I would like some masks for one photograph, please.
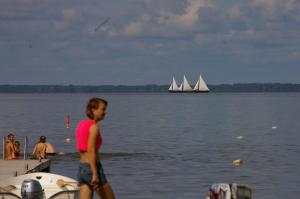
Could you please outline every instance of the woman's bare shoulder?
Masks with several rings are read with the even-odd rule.
[[[92,126],[91,124],[90,131],[90,132],[94,131],[98,132],[99,130],[99,125],[97,124],[93,124]]]

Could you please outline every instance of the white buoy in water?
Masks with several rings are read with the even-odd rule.
[[[272,126],[272,129],[277,129],[277,126]]]
[[[238,136],[237,139],[243,139],[243,136]]]

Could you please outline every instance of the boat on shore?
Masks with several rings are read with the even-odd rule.
[[[32,199],[30,198],[41,199],[79,199],[79,189],[78,182],[71,178],[65,176],[49,173],[38,172],[36,173],[32,173],[4,179],[0,180],[0,198],[5,199],[18,199],[25,198]]]
[[[184,74],[183,78],[183,82],[180,84],[179,88],[174,77],[173,78],[172,82],[168,90],[169,92],[174,93],[189,93],[193,92],[200,93],[207,93],[210,91],[207,85],[203,79],[201,75],[199,75],[199,77],[194,87],[195,88],[192,88]]]

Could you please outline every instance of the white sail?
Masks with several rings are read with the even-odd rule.
[[[196,91],[199,89],[199,79],[196,84],[197,85],[195,85],[193,90]]]
[[[196,91],[208,92],[209,90],[209,89],[206,84],[202,77],[200,76],[202,75],[200,75],[198,80],[193,90]]]
[[[173,76],[173,80],[168,90],[171,91],[178,91],[179,90],[178,86],[174,77]]]
[[[180,90],[178,91],[182,91],[183,85],[183,83],[181,83],[181,84],[178,89]]]
[[[182,91],[193,91],[193,90],[190,85],[185,76],[184,74],[183,84],[182,82],[182,89],[181,87]]]

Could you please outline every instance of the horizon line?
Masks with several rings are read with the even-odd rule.
[[[171,84],[158,84],[150,83],[148,84],[138,84],[134,85],[122,84],[115,84],[117,85],[111,84],[72,84],[0,84],[0,86],[130,86],[167,86]],[[300,83],[284,82],[286,83],[278,82],[248,82],[240,83],[236,82],[238,83],[226,83],[210,84],[206,84],[212,86],[227,85],[250,84],[286,84],[299,85]]]

